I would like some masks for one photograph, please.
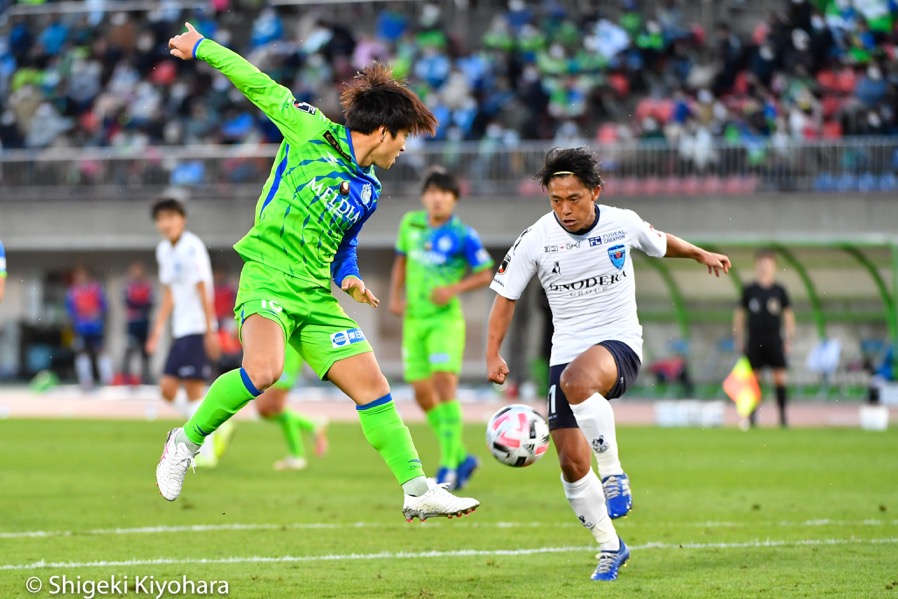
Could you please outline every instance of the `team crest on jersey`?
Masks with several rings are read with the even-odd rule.
[[[369,183],[365,183],[362,190],[361,195],[361,200],[363,204],[367,206],[370,203],[373,191],[372,185]]]
[[[615,245],[607,250],[610,260],[615,267],[620,270],[624,267],[626,256],[626,247],[623,245]]]

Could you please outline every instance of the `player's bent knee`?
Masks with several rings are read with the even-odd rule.
[[[270,364],[258,363],[248,363],[244,362],[243,368],[253,384],[258,390],[263,391],[278,381],[282,373],[282,367],[278,368]]]
[[[586,373],[579,369],[572,369],[568,367],[561,374],[559,381],[562,390],[570,403],[578,403],[584,400],[596,392],[592,378]]]

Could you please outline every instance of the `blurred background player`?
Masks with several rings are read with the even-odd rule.
[[[740,303],[734,312],[733,329],[736,350],[746,355],[758,380],[764,369],[770,368],[772,372],[781,427],[787,427],[786,409],[787,397],[787,359],[795,334],[795,318],[788,295],[784,287],[776,282],[777,257],[772,250],[762,249],[755,254],[755,281],[744,286]],[[757,407],[748,420],[741,421],[740,426],[744,429],[757,424]]]
[[[279,380],[261,394],[255,401],[257,411],[262,418],[280,424],[288,449],[288,456],[274,463],[275,470],[304,470],[307,466],[303,434],[310,434],[314,436],[316,456],[322,457],[326,452],[328,447],[326,418],[312,419],[289,408],[287,402],[288,394],[298,383],[303,365],[302,358],[289,343],[286,349],[283,372]]]
[[[562,470],[561,480],[567,499],[581,523],[592,532],[601,548],[592,580],[615,581],[620,567],[629,559],[629,549],[617,535],[612,520],[626,515],[632,506],[629,479],[621,468],[612,407],[608,400],[620,397],[635,380],[642,362],[642,329],[637,314],[631,249],[636,248],[653,257],[686,257],[705,265],[710,273],[729,272],[729,258],[708,252],[672,235],[657,231],[634,212],[596,203],[601,194],[603,183],[595,155],[586,148],[551,150],[537,179],[548,193],[552,210],[523,232],[506,255],[490,288],[497,293],[489,318],[486,358],[489,380],[502,385],[510,371],[499,352],[514,313],[515,304],[535,273],[547,294],[554,322],[548,403],[549,426]],[[593,452],[597,461],[601,482],[591,467]]]
[[[391,279],[390,311],[403,317],[402,355],[405,380],[413,385],[415,396],[439,442],[441,456],[436,481],[440,484],[447,483],[450,489],[463,487],[479,464],[477,458],[467,454],[464,443],[462,411],[457,396],[458,377],[462,365],[465,343],[465,319],[458,295],[488,285],[492,278],[493,260],[482,244],[475,230],[462,222],[454,213],[460,194],[458,179],[443,170],[433,170],[422,184],[422,203],[426,209],[407,213],[400,224]]]
[[[291,344],[322,380],[328,379],[355,402],[364,436],[386,463],[404,492],[403,513],[405,519],[461,516],[477,509],[479,501],[458,497],[427,479],[409,431],[395,408],[388,383],[363,332],[331,293],[331,280],[357,302],[376,307],[380,302],[361,280],[356,249],[361,228],[374,211],[382,188],[373,166],[389,169],[405,148],[407,136],[435,132],[436,119],[416,95],[401,83],[380,63],[370,64],[345,86],[341,95],[346,125],[335,124],[314,106],[296,100],[292,93],[237,54],[204,37],[187,22],[187,31],[169,40],[171,54],[183,60],[199,58],[223,74],[266,115],[284,136],[268,179],[257,202],[253,227],[234,247],[244,260],[235,312],[239,316],[244,354],[242,367],[218,376],[198,410],[183,427],[170,430],[155,475],[160,492],[169,502],[178,498],[191,460],[211,434],[282,375],[286,342]]]
[[[462,410],[457,397],[458,381],[465,349],[465,319],[458,295],[489,285],[492,278],[493,259],[484,248],[476,231],[462,222],[454,213],[461,191],[456,177],[439,168],[429,174],[421,187],[421,200],[425,209],[407,213],[400,224],[390,285],[390,310],[402,318],[402,360],[405,379],[415,389],[415,399],[421,407],[440,444],[440,468],[437,472],[437,483],[447,483],[450,489],[464,487],[478,465],[477,457],[468,454],[464,444]]]
[[[154,302],[154,288],[146,273],[146,268],[143,262],[137,261],[130,265],[124,288],[124,299],[126,318],[126,347],[122,363],[121,372],[124,383],[132,385],[141,384],[148,384],[150,380],[150,357],[146,347],[149,334],[150,320],[150,315]],[[135,352],[140,358],[140,376],[135,375],[132,379],[131,368]]]
[[[73,348],[75,352],[75,372],[80,386],[85,390],[93,389],[97,377],[102,384],[111,384],[113,376],[113,369],[109,358],[104,351],[105,322],[107,314],[108,306],[105,292],[99,282],[92,277],[86,267],[79,265],[72,270],[72,283],[66,295],[66,308],[71,321],[74,334]]]
[[[192,416],[200,406],[206,382],[211,374],[210,360],[217,359],[219,351],[216,320],[212,303],[213,281],[210,258],[205,245],[198,237],[186,229],[187,220],[185,207],[178,199],[164,197],[154,204],[151,211],[157,229],[163,238],[156,247],[156,256],[160,282],[162,286],[162,298],[155,322],[146,345],[147,353],[156,353],[163,332],[170,317],[172,321],[172,342],[160,382],[160,389],[164,400],[179,408],[185,418]],[[213,441],[198,455],[197,466],[214,467],[230,433],[226,428],[219,438],[219,447]],[[176,394],[182,385],[186,393],[187,403],[176,403]]]
[[[0,242],[0,303],[2,303],[4,297],[5,291],[5,287],[7,276],[7,265],[5,249],[1,240]]]

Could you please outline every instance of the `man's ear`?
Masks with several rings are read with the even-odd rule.
[[[593,201],[597,201],[599,198],[603,190],[602,186],[597,186],[595,189],[593,196]]]
[[[385,125],[381,125],[378,130],[380,133],[380,138],[381,142],[385,141],[386,137],[388,133],[387,127]]]

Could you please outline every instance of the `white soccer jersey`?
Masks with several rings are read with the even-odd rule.
[[[565,230],[551,211],[522,233],[503,260],[490,287],[505,298],[517,300],[535,273],[546,292],[553,317],[554,330],[550,365],[567,364],[590,347],[602,341],[616,340],[626,343],[642,360],[642,328],[637,317],[634,270],[630,253],[632,248],[638,248],[650,256],[663,257],[667,249],[667,235],[656,230],[632,211],[599,204],[599,219],[592,229],[579,236]]]
[[[172,333],[174,338],[206,333],[206,317],[201,298],[196,285],[202,280],[205,284],[205,289],[211,303],[213,296],[213,279],[210,258],[204,243],[195,235],[185,230],[177,243],[173,245],[167,240],[160,241],[156,249],[156,257],[158,265],[160,282],[171,289],[173,302],[172,323]]]

